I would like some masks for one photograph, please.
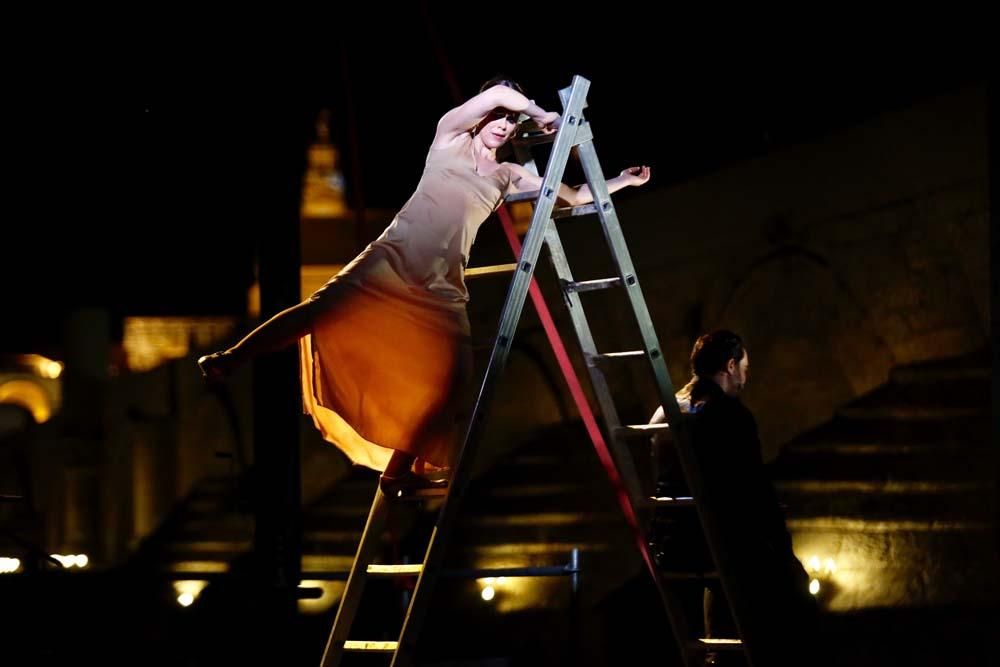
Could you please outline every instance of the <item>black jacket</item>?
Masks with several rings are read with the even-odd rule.
[[[716,514],[728,542],[744,550],[749,549],[766,558],[793,559],[791,538],[785,525],[784,516],[762,460],[760,443],[756,421],[749,409],[737,398],[726,395],[716,383],[710,381],[705,384],[702,399],[692,407],[688,422],[691,443],[701,468],[704,504]]]

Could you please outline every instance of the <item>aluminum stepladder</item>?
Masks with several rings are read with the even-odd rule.
[[[621,426],[601,364],[644,355],[649,361],[692,496],[700,497],[697,471],[673,388],[592,141],[590,126],[583,116],[590,81],[575,75],[571,86],[558,92],[564,109],[560,129],[554,134],[527,133],[514,144],[519,159],[533,170],[535,165],[526,152],[531,145],[553,143],[540,191],[509,196],[507,201],[534,201],[534,212],[508,292],[478,397],[446,491],[417,493],[414,497],[444,495],[422,564],[374,565],[372,561],[392,505],[403,499],[390,499],[377,490],[320,667],[336,667],[347,651],[392,653],[392,667],[413,665],[417,640],[436,581],[440,576],[447,542],[469,484],[475,451],[485,431],[488,408],[504,368],[543,243],[547,244],[604,418],[611,444],[610,459],[605,466],[613,483],[619,488],[619,499],[664,604],[685,665],[695,665],[709,645],[691,636],[680,601],[670,588],[671,579],[688,578],[686,574],[661,573],[651,559],[637,510],[646,515],[669,503],[644,496],[625,438],[646,433],[666,425]],[[397,642],[347,640],[367,579],[372,576],[414,576],[418,577]],[[578,293],[614,287],[624,288],[642,334],[644,350],[605,354],[598,354]],[[616,278],[574,282],[554,221],[559,218],[597,213],[619,272]],[[572,150],[576,150],[594,200],[590,205],[556,209],[558,191]],[[697,506],[710,548],[715,542],[711,537],[713,523],[696,501],[672,501],[671,511]],[[731,640],[718,646],[742,650],[742,641]],[[601,456],[604,444],[595,442]]]
[[[588,123],[581,113],[587,106],[585,99],[577,123],[576,151],[595,203],[568,209],[556,209],[552,218],[597,214],[618,273],[617,277],[599,280],[575,281],[554,222],[547,224],[544,238],[588,370],[610,442],[606,452],[614,462],[615,470],[605,465],[612,482],[619,490],[619,500],[633,530],[644,561],[653,579],[666,611],[685,665],[701,665],[705,652],[734,651],[742,653],[745,662],[751,665],[751,658],[742,639],[695,638],[689,627],[688,615],[674,587],[693,581],[716,580],[720,585],[738,631],[742,634],[738,611],[744,608],[736,590],[726,582],[727,555],[719,546],[717,517],[700,502],[702,495],[701,475],[666,365],[599,162]],[[656,566],[648,550],[648,527],[657,514],[696,511],[705,542],[716,566],[713,572],[664,571]],[[641,335],[644,349],[600,354],[595,344],[579,293],[610,288],[624,288]],[[622,425],[604,371],[606,365],[643,357],[649,361],[666,422],[662,424]],[[643,493],[636,468],[626,442],[629,438],[667,431],[692,497],[681,498],[652,497]],[[538,171],[528,149],[544,138],[527,136],[525,140],[513,142],[517,160],[537,175]],[[570,119],[568,103],[577,85],[584,85],[584,99],[590,82],[576,76],[572,86],[559,92],[566,112],[564,122]],[[539,199],[548,187],[552,161],[559,157],[553,149],[542,192],[509,197],[508,201]],[[605,443],[595,440],[594,444],[603,463]],[[531,221],[533,230],[538,215]]]

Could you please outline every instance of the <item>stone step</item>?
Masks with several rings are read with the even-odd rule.
[[[876,388],[851,402],[861,403],[865,402],[886,404],[890,403],[959,406],[963,404],[980,407],[987,405],[989,401],[990,379],[987,367],[985,374],[974,378],[958,376],[951,379],[943,378],[936,381],[899,382],[891,381]]]
[[[465,527],[471,527],[495,529],[519,528],[524,526],[558,528],[567,526],[590,525],[601,525],[609,523],[616,523],[622,520],[618,514],[589,512],[533,512],[517,514],[510,513],[502,515],[485,515],[474,513],[469,513],[459,519],[459,524]]]
[[[856,460],[859,465],[866,463],[869,456],[899,456],[943,458],[970,458],[993,451],[988,442],[920,441],[880,441],[876,439],[865,440],[861,439],[855,440],[828,438],[817,438],[810,441],[802,440],[785,447],[775,464],[783,460],[801,457],[835,455]]]
[[[777,479],[815,478],[872,480],[876,481],[892,479],[939,481],[954,481],[984,479],[984,475],[994,474],[982,463],[990,460],[995,452],[985,447],[945,448],[930,449],[911,445],[855,445],[849,446],[818,448],[799,448],[783,452],[770,467],[772,476]]]
[[[352,502],[354,503],[343,502],[345,503],[330,503],[316,504],[303,509],[304,518],[310,520],[333,520],[341,518],[367,517],[371,507],[371,502],[365,503]]]
[[[362,537],[363,527],[362,529],[352,530],[304,530],[302,534],[303,551],[307,550],[311,553],[317,553],[328,552],[338,554],[346,551],[349,552],[356,549]]]
[[[883,422],[905,421],[918,422],[942,422],[964,420],[973,420],[989,415],[988,409],[984,409],[977,406],[963,406],[928,404],[884,403],[866,403],[851,404],[836,411],[836,416],[844,420],[851,420]]]
[[[898,366],[892,369],[890,373],[890,379],[892,383],[897,385],[910,384],[932,384],[939,385],[957,381],[964,382],[989,382],[991,375],[991,361],[989,351],[985,350],[978,353],[963,357],[928,361]]]
[[[166,545],[164,559],[171,561],[184,561],[219,560],[229,562],[244,553],[252,549],[252,539],[234,540],[219,539],[209,540],[194,539],[188,540],[177,539],[170,542]]]
[[[363,512],[358,512],[351,514],[326,514],[304,513],[302,520],[303,531],[320,530],[352,530],[359,531],[363,530],[369,513],[369,508],[364,508]]]
[[[800,533],[811,532],[830,532],[860,534],[904,533],[908,534],[925,533],[970,533],[984,536],[994,530],[994,523],[987,518],[977,519],[952,519],[937,517],[922,520],[912,519],[884,519],[868,516],[862,518],[842,515],[804,518],[791,517],[785,520],[790,532]]]
[[[476,500],[485,501],[492,499],[504,500],[542,498],[560,498],[580,496],[592,493],[593,486],[582,481],[578,480],[563,481],[554,479],[549,482],[523,483],[519,480],[516,485],[504,486],[483,486],[474,490]]]
[[[559,491],[559,485],[520,487],[512,487],[508,489],[491,489],[491,495],[470,497],[463,505],[463,512],[473,516],[498,516],[536,513],[563,512],[600,512],[617,511],[618,506],[609,489],[600,488],[594,489],[592,485],[577,484],[561,493],[545,493],[545,491]]]
[[[989,516],[995,503],[991,486],[983,484],[968,482],[941,483],[888,481],[883,483],[866,482],[855,480],[779,480],[774,487],[787,516],[804,518],[843,515],[857,518],[930,520],[936,518],[947,520],[983,519]]]
[[[236,498],[229,497],[204,495],[196,498],[191,498],[185,501],[181,514],[186,519],[201,519],[219,514],[239,512],[241,508],[240,502]]]
[[[363,477],[353,477],[337,482],[328,493],[313,503],[311,507],[317,508],[327,506],[339,506],[345,504],[371,506],[378,484],[378,477],[374,470],[370,474]]]
[[[991,419],[988,412],[971,417],[963,417],[956,419],[924,419],[916,420],[898,419],[884,415],[862,417],[860,413],[857,418],[837,418],[796,438],[784,446],[783,450],[793,450],[800,446],[812,446],[854,444],[903,444],[928,447],[983,446],[990,444]]]
[[[202,478],[197,482],[189,495],[193,496],[201,494],[225,493],[231,491],[236,484],[238,484],[239,478],[226,475],[224,476],[211,476]]]
[[[190,519],[183,522],[176,528],[181,532],[204,535],[239,533],[244,534],[252,534],[255,523],[254,517],[246,514],[226,513],[224,514],[208,515]]]
[[[593,514],[551,513],[543,515],[515,515],[500,517],[462,517],[456,530],[455,542],[482,545],[487,544],[494,545],[519,542],[538,543],[552,542],[561,543],[578,543],[601,542],[617,539],[628,545],[630,535],[623,518],[617,514]]]
[[[473,481],[470,487],[470,493],[477,494],[486,489],[500,489],[539,484],[570,483],[584,481],[606,480],[606,476],[594,457],[595,461],[579,466],[548,466],[516,465],[499,463],[485,475]]]

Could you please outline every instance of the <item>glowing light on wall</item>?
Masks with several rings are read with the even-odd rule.
[[[89,557],[85,554],[71,554],[67,555],[57,554],[51,554],[52,558],[60,562],[64,568],[85,568],[89,563]]]
[[[0,557],[0,574],[16,573],[21,567],[21,563],[18,558]]]
[[[44,423],[51,418],[53,411],[52,400],[46,390],[37,383],[30,380],[17,379],[6,382],[0,385],[0,403],[7,403],[21,406],[30,412],[36,423]]]
[[[206,580],[180,580],[172,582],[178,604],[184,607],[189,607],[195,602],[208,583]]]
[[[317,588],[321,590],[319,598],[298,599],[298,608],[301,613],[316,614],[325,612],[332,608],[340,599],[346,586],[346,582],[339,581],[302,580],[299,585],[300,588]]]

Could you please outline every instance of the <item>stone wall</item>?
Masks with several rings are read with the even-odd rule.
[[[766,461],[774,458],[783,442],[831,417],[835,409],[884,382],[893,364],[964,354],[984,347],[989,339],[989,281],[986,89],[972,87],[875,118],[826,137],[728,167],[713,174],[669,187],[648,187],[617,194],[616,204],[642,287],[676,385],[686,381],[689,350],[697,334],[721,326],[743,334],[751,353],[751,379],[744,398],[759,420]],[[577,280],[614,275],[596,219],[561,223],[561,233]],[[601,351],[636,349],[625,301],[616,292],[583,295]],[[638,362],[613,377],[624,419],[645,419],[657,405],[644,365]],[[551,391],[536,373],[522,373],[515,390],[501,394],[500,414],[515,418],[517,401],[532,393],[552,407]],[[560,297],[540,266],[548,300],[567,338],[573,336]],[[555,366],[543,334],[535,326],[522,339]],[[481,337],[490,335],[489,306],[473,306]]]

